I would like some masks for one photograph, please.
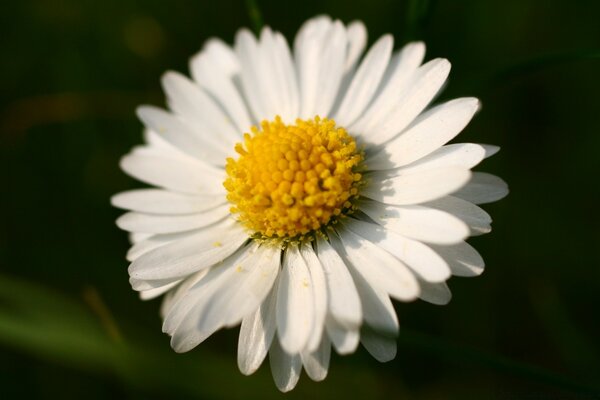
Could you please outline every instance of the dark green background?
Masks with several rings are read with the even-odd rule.
[[[458,140],[501,145],[502,151],[479,168],[504,177],[512,189],[507,199],[485,207],[495,219],[493,233],[471,240],[485,257],[488,270],[477,279],[451,279],[454,300],[444,308],[421,302],[397,305],[401,326],[397,359],[379,365],[362,349],[350,357],[333,356],[328,380],[317,385],[303,376],[296,390],[286,397],[400,399],[538,399],[597,398],[600,388],[600,328],[598,322],[600,280],[598,196],[600,132],[600,3],[589,1],[393,1],[389,0],[284,2],[257,1],[264,21],[291,38],[304,20],[323,12],[347,22],[361,18],[368,28],[371,43],[384,32],[394,33],[397,48],[410,39],[425,39],[429,58],[446,57],[454,64],[449,83],[440,100],[469,95],[481,98],[484,107]],[[254,377],[243,377],[236,367],[237,329],[220,332],[188,354],[175,355],[161,329],[157,301],[141,302],[129,287],[124,256],[129,242],[113,223],[119,212],[108,205],[111,194],[139,185],[118,170],[118,159],[141,139],[141,125],[133,114],[137,103],[164,104],[158,78],[169,68],[187,73],[187,61],[210,35],[231,41],[238,27],[253,25],[244,1],[34,1],[2,1],[0,8],[0,207],[0,397],[32,396],[42,398],[151,398],[168,397],[229,398],[280,398],[265,364]]]

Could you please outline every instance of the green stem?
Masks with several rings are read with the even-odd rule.
[[[262,28],[264,24],[261,12],[259,8],[256,0],[246,0],[246,5],[249,17],[254,31],[257,36],[259,35]]]

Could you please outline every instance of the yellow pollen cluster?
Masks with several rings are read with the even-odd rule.
[[[297,119],[294,125],[285,125],[279,116],[273,121],[263,121],[260,128],[252,127],[252,134],[245,133],[243,143],[238,143],[235,148],[240,157],[236,160],[228,158],[226,168],[227,176],[224,185],[228,192],[227,198],[233,205],[231,209],[245,226],[264,237],[290,239],[303,236],[324,226],[337,216],[352,210],[351,200],[357,196],[361,175],[355,171],[363,158],[353,138],[342,128],[336,126],[334,120],[318,117],[308,120]]]

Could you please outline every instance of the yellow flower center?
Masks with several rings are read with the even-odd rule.
[[[364,156],[357,149],[355,140],[342,128],[336,126],[334,120],[317,117],[307,120],[298,119],[294,125],[285,125],[279,116],[273,121],[262,121],[261,128],[251,127],[252,134],[245,133],[243,143],[239,143],[234,147],[239,156],[237,160],[228,157],[226,168],[227,176],[224,185],[228,192],[227,199],[232,203],[231,212],[237,214],[239,221],[263,238],[301,239],[306,235],[334,222],[336,218],[352,211],[352,201],[358,194],[358,188],[362,175],[356,171]]]

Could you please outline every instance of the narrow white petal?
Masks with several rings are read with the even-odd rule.
[[[388,295],[385,291],[377,287],[372,286],[362,273],[363,272],[354,267],[353,263],[346,263],[356,285],[363,307],[363,313],[365,321],[375,329],[383,334],[390,336],[395,336],[398,331],[398,321],[395,311]],[[334,235],[329,235],[332,245],[338,253],[343,254],[344,258],[347,256],[342,242]]]
[[[222,109],[215,102],[201,87],[184,76],[176,72],[170,71],[164,74],[162,78],[162,82],[170,108],[196,129],[195,133],[216,147],[220,147],[218,142],[222,142],[227,146],[233,146],[241,137],[241,133],[236,129]]]
[[[396,339],[394,338],[379,334],[366,325],[361,331],[361,343],[370,354],[379,362],[387,362],[392,360],[395,358],[397,351]]]
[[[429,247],[420,242],[409,239],[371,223],[350,219],[343,222],[343,226],[370,241],[378,245],[398,258],[409,266],[414,271],[426,280],[432,282],[440,282],[444,281],[450,277],[450,269],[445,260]]]
[[[368,183],[361,193],[364,196],[384,203],[396,205],[408,205],[421,203],[434,200],[456,191],[465,185],[469,181],[471,174],[470,170],[454,167],[449,168],[442,168],[398,176],[381,180],[381,177],[374,173],[373,176],[367,176]]]
[[[467,238],[470,232],[467,224],[457,217],[449,213],[433,208],[413,205],[409,206],[395,206],[387,205],[369,200],[363,200],[359,206],[360,210],[366,214],[377,223],[390,230],[410,238],[430,243],[445,244],[450,244],[457,243]]]
[[[500,178],[492,174],[480,172],[475,172],[469,182],[460,190],[453,194],[456,197],[466,200],[475,204],[484,204],[497,201],[505,197],[509,193],[508,184]]]
[[[229,327],[236,325],[240,322],[242,318],[254,312],[261,304],[273,286],[280,268],[280,262],[281,250],[277,248],[269,246],[261,246],[258,250],[255,257],[246,261],[245,265],[240,264],[236,266],[236,281],[229,285],[231,289],[226,293],[223,294],[223,304],[215,305],[213,310],[218,314],[230,314],[223,321],[224,326]]]
[[[431,153],[455,137],[469,122],[479,107],[479,101],[475,98],[461,98],[447,102],[435,107],[416,118],[407,129],[388,143],[375,155],[368,159],[369,166],[373,165],[376,168],[387,168],[391,165],[402,166],[409,164]]]
[[[270,85],[267,81],[267,86],[261,86],[264,83],[260,77],[260,54],[258,44],[251,32],[246,29],[242,29],[236,34],[235,41],[235,51],[240,63],[244,66],[241,70],[241,84],[244,96],[257,122],[269,116],[271,110],[268,109],[269,103],[269,93]]]
[[[433,250],[440,255],[449,266],[453,275],[467,277],[480,275],[483,271],[485,266],[483,258],[481,256],[472,246],[465,242],[462,242],[458,244],[450,246],[432,246]]]
[[[111,204],[116,207],[122,208],[144,213],[159,214],[189,214],[201,212],[215,207],[226,202],[225,197],[217,195],[190,195],[157,189],[140,189],[123,192],[115,195],[111,198]]]
[[[275,332],[276,327],[275,310],[277,287],[277,283],[275,283],[270,293],[258,309],[253,313],[244,318],[241,325],[238,344],[238,366],[241,372],[245,375],[249,375],[255,372],[260,366],[264,360],[270,348]]]
[[[347,259],[352,265],[369,284],[377,290],[386,292],[391,296],[399,300],[406,301],[410,301],[416,299],[419,293],[419,286],[413,273],[399,260],[378,246],[348,230],[340,230],[340,238],[342,242],[344,251]]]
[[[450,290],[445,282],[433,283],[427,282],[422,280],[420,281],[421,289],[421,293],[419,298],[430,303],[437,305],[445,305],[449,303],[452,297]]]
[[[422,205],[442,210],[457,217],[466,223],[470,229],[470,235],[479,235],[487,233],[491,231],[491,225],[492,220],[488,213],[479,207],[467,201],[451,196],[447,196]]]
[[[315,350],[311,352],[305,351],[301,353],[301,357],[304,368],[308,376],[315,381],[321,381],[325,379],[327,375],[329,366],[331,350],[331,344],[327,336],[324,336]]]
[[[149,300],[157,297],[167,292],[180,283],[182,281],[176,281],[169,284],[159,287],[139,292],[140,298],[143,300]]]
[[[319,238],[317,242],[317,253],[325,274],[325,278],[327,286],[328,302],[328,312],[339,324],[347,328],[358,329],[362,320],[362,310],[360,300],[355,286],[351,276],[344,262],[334,249],[330,245],[325,239]]]
[[[373,127],[381,123],[381,120],[391,113],[396,106],[398,97],[410,82],[410,79],[421,63],[425,53],[425,46],[422,42],[408,43],[396,54],[392,58],[384,76],[378,92],[376,94],[373,101],[361,117],[349,127],[350,131],[355,132],[359,135],[363,132],[372,131]]]
[[[325,328],[333,346],[338,353],[342,355],[354,353],[360,341],[359,327],[351,328],[347,328],[343,326],[329,315],[325,321]]]
[[[172,114],[162,109],[152,106],[140,106],[137,110],[137,115],[144,123],[148,128],[160,134],[169,142],[188,155],[216,166],[224,166],[229,149],[224,145],[222,145],[216,140],[207,136],[206,132],[199,131],[189,124]]]
[[[134,212],[128,212],[117,219],[116,223],[118,227],[126,231],[140,232],[158,234],[164,234],[188,231],[204,227],[212,224],[228,216],[230,207],[227,203],[200,213],[181,215],[163,215],[149,214]]]
[[[223,292],[229,289],[231,280],[235,278],[237,267],[240,263],[244,263],[256,255],[257,245],[251,245],[237,252],[234,256],[227,259],[220,265],[210,269],[208,273],[185,293],[178,303],[173,306],[163,323],[163,331],[172,335],[171,346],[177,352],[187,352],[206,339],[221,326],[217,323],[207,323],[205,316],[215,302],[219,302]]]
[[[278,341],[274,339],[269,354],[271,370],[274,381],[278,389],[283,392],[288,392],[296,386],[300,376],[302,368],[302,361],[299,354],[291,355],[285,352],[281,347]]]
[[[193,230],[188,232],[182,232],[169,234],[155,235],[151,235],[144,239],[136,243],[128,250],[126,259],[129,261],[133,261],[140,256],[154,249],[162,246],[168,243],[184,238],[193,233]]]
[[[298,117],[299,107],[299,102],[298,85],[296,79],[296,74],[292,62],[291,54],[285,38],[279,33],[274,33],[267,27],[262,29],[259,46],[261,62],[260,72],[263,80],[268,80],[271,85],[271,93],[263,97],[270,100],[268,108],[272,110],[286,122],[291,123]],[[272,119],[275,115],[266,114],[265,118]]]
[[[137,233],[133,232],[128,234],[130,243],[134,245],[151,237],[153,235],[149,234],[141,233]]]
[[[341,355],[350,354],[355,351],[359,343],[360,338],[359,327],[349,328],[343,326],[335,320],[330,314],[326,320],[326,331],[336,351]]]
[[[252,122],[241,94],[236,87],[233,80],[238,77],[240,68],[238,59],[231,48],[220,40],[216,39],[210,39],[207,43],[202,51],[192,58],[190,62],[190,67],[191,73],[195,81],[208,91],[220,104],[240,133],[247,131],[252,124]]]
[[[165,319],[172,309],[185,295],[189,289],[199,281],[208,273],[209,269],[205,269],[186,278],[177,282],[182,282],[172,290],[166,294],[161,305],[160,312],[161,317]]]
[[[326,55],[324,52],[324,48],[329,41],[329,33],[332,28],[332,21],[328,18],[321,18],[308,21],[299,31],[294,42],[294,49],[295,65],[298,75],[298,81],[300,93],[300,112],[299,117],[304,118],[312,118],[321,111],[316,107],[319,100],[321,86],[323,83],[321,76],[325,67],[324,59]]]
[[[282,271],[278,289],[276,313],[277,319],[278,334],[282,348],[288,353],[293,354],[299,353],[306,345],[313,329],[314,317],[314,300],[312,279],[308,268],[296,246],[289,246],[285,252]]]
[[[179,192],[194,194],[224,194],[224,189],[222,185],[224,175],[224,171],[211,168],[201,163],[179,158],[175,158],[155,155],[139,151],[135,151],[121,158],[120,167],[128,174],[143,182]]]
[[[390,59],[391,53],[393,46],[393,37],[390,35],[384,35],[376,42],[368,52],[358,69],[345,95],[339,108],[336,112],[334,118],[339,125],[344,126],[348,126],[357,119],[369,103],[377,88],[381,80]]]
[[[355,65],[365,48],[367,43],[367,31],[364,25],[361,21],[353,21],[347,26],[348,49],[344,68],[346,72],[351,71]]]
[[[182,239],[157,248],[141,256],[131,263],[129,270],[130,276],[136,279],[145,280],[170,279],[176,280],[213,265],[225,259],[243,244],[248,238],[246,231],[233,221],[225,220]]]
[[[181,300],[195,304],[191,310],[177,328],[173,336],[174,348],[178,351],[187,351],[190,347],[198,344],[209,334],[223,327],[228,327],[239,324],[244,316],[251,314],[259,307],[271,289],[279,268],[279,262],[280,250],[272,247],[259,247],[253,243],[242,257],[234,263],[220,268],[216,267],[211,270],[205,279],[209,279],[212,270],[229,269],[220,275],[223,279],[217,290],[211,292],[204,287],[196,286],[191,288],[188,292],[188,299]]]
[[[485,150],[482,145],[467,143],[458,143],[444,146],[424,157],[408,165],[399,168],[394,172],[399,174],[406,173],[413,173],[442,168],[454,167],[458,167],[466,169],[471,169],[482,161],[485,156]]]
[[[429,62],[418,69],[411,78],[410,83],[398,98],[396,105],[391,113],[381,120],[381,123],[376,126],[370,131],[364,131],[364,137],[373,145],[381,145],[394,137],[405,129],[425,108],[439,91],[444,83],[450,71],[450,63],[444,59],[436,59]]]
[[[328,305],[327,292],[327,286],[323,269],[320,262],[311,245],[300,246],[300,253],[306,264],[310,273],[313,287],[314,313],[313,329],[306,347],[303,351],[311,353],[317,349],[321,342]]]
[[[485,150],[485,158],[488,158],[494,155],[498,152],[499,152],[500,148],[499,146],[484,144],[480,144]]]

